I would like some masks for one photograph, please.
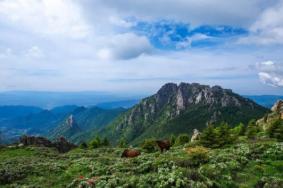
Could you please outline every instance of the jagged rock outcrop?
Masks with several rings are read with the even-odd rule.
[[[257,121],[257,125],[263,129],[263,130],[267,130],[270,124],[275,120],[279,119],[283,119],[283,100],[280,100],[276,102],[271,109],[271,112],[264,115],[264,117],[258,120]]]
[[[167,83],[155,94],[142,100],[142,101],[117,119],[113,124],[109,126],[107,131],[104,128],[105,135],[114,140],[124,137],[130,141],[138,142],[149,136],[160,137],[164,137],[171,134],[178,134],[184,132],[192,133],[193,128],[203,128],[209,123],[215,123],[225,121],[234,125],[241,122],[247,122],[253,118],[259,118],[268,111],[266,108],[258,105],[252,101],[234,93],[229,89],[224,89],[219,86],[215,86],[211,87],[206,85],[201,85],[197,83],[181,83],[178,85],[174,83]]]
[[[24,145],[25,146],[34,145],[32,146],[47,147],[53,147],[53,143],[47,139],[43,137],[29,136],[22,136],[20,139],[20,143]]]
[[[192,142],[196,141],[200,139],[200,135],[201,133],[196,129],[194,129],[193,132],[193,134],[191,138],[191,142]]]
[[[283,100],[278,100],[280,101],[277,101],[271,109],[272,111],[280,115],[280,118],[283,119]]]
[[[57,149],[60,153],[64,153],[69,151],[77,147],[77,146],[67,141],[66,139],[62,137],[60,138],[56,141],[54,143],[47,139],[43,137],[29,136],[22,136],[19,141],[20,141],[20,144],[22,144],[25,146],[29,146],[46,147],[53,147]]]

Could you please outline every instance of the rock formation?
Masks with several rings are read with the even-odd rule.
[[[77,146],[69,142],[64,138],[63,137],[59,138],[56,142],[52,142],[47,139],[43,137],[29,136],[22,136],[20,139],[20,144],[24,145],[25,146],[30,146],[47,147],[53,147],[57,149],[60,153],[64,153],[69,151],[72,149],[76,148]]]
[[[280,118],[283,119],[283,100],[278,100],[280,101],[277,101],[271,109],[272,111],[280,115]]]
[[[191,138],[191,142],[192,142],[196,141],[200,139],[200,132],[196,129],[194,129],[193,132],[193,134]]]

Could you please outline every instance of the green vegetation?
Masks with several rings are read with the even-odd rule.
[[[23,148],[6,148],[0,150],[0,187],[7,187],[79,187],[80,185],[86,187],[179,187],[253,187],[260,184],[266,184],[266,187],[282,187],[283,179],[282,168],[283,170],[283,143],[270,140],[261,140],[256,143],[248,141],[236,144],[219,149],[210,149],[200,146],[189,147],[185,149],[182,147],[174,147],[162,154],[159,151],[148,153],[142,150],[142,155],[134,159],[121,158],[122,148],[103,147],[95,149],[77,149],[65,154],[59,154],[54,149],[29,147]]]
[[[225,123],[210,125],[202,131],[200,140],[190,143],[188,134],[181,134],[176,138],[172,135],[170,140],[176,144],[168,151],[162,153],[158,150],[155,139],[147,139],[135,149],[141,150],[141,155],[135,158],[121,158],[121,154],[127,146],[126,139],[122,138],[117,147],[111,147],[107,138],[102,139],[97,136],[88,144],[82,143],[80,147],[64,154],[59,154],[55,149],[36,147],[17,147],[0,149],[0,186],[5,188],[14,187],[66,187],[70,188],[83,187],[89,188],[94,187],[102,188],[107,187],[161,187],[169,188],[173,187],[214,188],[222,188],[239,187],[243,188],[256,187],[270,188],[283,186],[283,161],[282,120],[277,115],[275,119],[269,119],[266,128],[257,125],[254,120],[250,121],[247,127],[242,124],[232,127]]]
[[[180,134],[175,141],[175,143],[174,144],[178,146],[179,145],[183,145],[189,142],[190,140],[190,138],[188,134],[183,134],[185,133],[181,134]]]

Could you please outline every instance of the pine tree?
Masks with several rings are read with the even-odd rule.
[[[235,135],[233,136],[241,136],[245,135],[245,127],[243,123],[241,123],[239,124],[230,131]]]
[[[88,145],[84,142],[83,142],[80,144],[80,148],[83,149],[87,149]]]
[[[175,135],[171,135],[170,140],[171,145],[174,145],[176,141],[176,139]]]
[[[216,128],[216,132],[217,136],[215,141],[215,144],[219,145],[217,146],[220,147],[221,147],[227,144],[231,144],[232,142],[232,137],[230,132],[230,128],[228,124],[227,123],[223,123],[218,127]]]
[[[118,145],[120,148],[124,148],[127,147],[127,143],[125,138],[124,137],[120,139]]]
[[[102,140],[102,145],[105,146],[109,146],[110,144],[108,139],[106,138],[108,137],[104,137],[103,142]]]
[[[271,124],[267,130],[267,132],[269,136],[269,137],[278,139],[279,141],[283,141],[283,121],[280,119],[278,119],[273,122]]]
[[[101,141],[99,137],[100,136],[95,136],[97,137],[90,142],[90,147],[93,148],[97,148],[101,146]]]
[[[248,138],[250,138],[254,139],[256,136],[256,135],[259,131],[259,129],[256,124],[256,122],[253,118],[253,120],[251,120],[248,124],[247,128],[246,133],[245,133]]]
[[[217,147],[216,138],[216,132],[213,125],[208,125],[203,131],[200,137],[200,143],[205,146],[208,147]]]

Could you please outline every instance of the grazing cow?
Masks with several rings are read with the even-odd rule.
[[[125,149],[123,152],[121,157],[123,158],[124,157],[129,158],[133,158],[139,156],[141,154],[140,151],[133,149]]]
[[[166,151],[170,149],[171,145],[169,140],[157,140],[156,142],[158,146],[160,148],[161,154],[165,148]]]

